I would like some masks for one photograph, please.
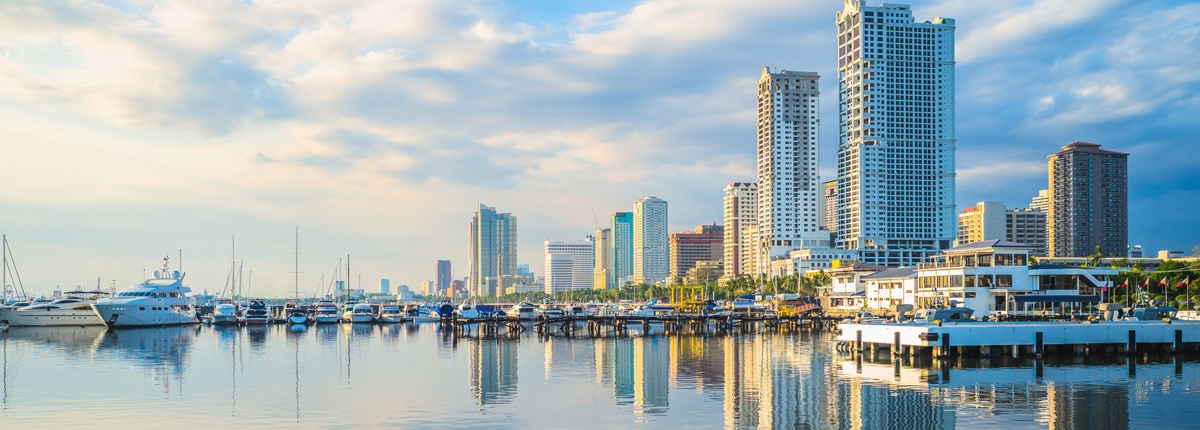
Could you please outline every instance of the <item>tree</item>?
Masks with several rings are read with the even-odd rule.
[[[1101,246],[1097,245],[1095,248],[1096,252],[1088,256],[1086,261],[1084,267],[1098,267],[1101,262],[1105,256]]]

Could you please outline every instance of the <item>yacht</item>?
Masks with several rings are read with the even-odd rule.
[[[243,323],[247,325],[265,325],[271,323],[271,315],[264,301],[260,299],[253,299],[245,311],[242,316]]]
[[[396,301],[386,301],[381,304],[379,308],[379,313],[377,318],[380,323],[399,323],[404,322],[405,318],[403,310]]]
[[[456,315],[461,318],[471,319],[485,317],[474,301],[464,301],[459,305],[455,311]]]
[[[410,303],[405,306],[405,315],[410,321],[419,323],[424,322],[435,322],[440,321],[440,314],[431,304],[423,303]]]
[[[236,325],[240,324],[240,317],[237,306],[230,302],[223,302],[216,305],[210,321],[212,325],[228,326],[229,325]]]
[[[76,291],[67,293],[68,297],[46,302],[10,309],[0,310],[0,322],[13,327],[28,326],[76,326],[103,325],[103,321],[98,318],[91,306],[95,299],[107,293],[99,291],[91,292]]]
[[[285,311],[288,323],[294,325],[307,325],[314,322],[313,318],[308,309],[305,308],[297,304],[288,305],[286,311]]]
[[[340,315],[339,314],[337,305],[331,300],[319,300],[314,306],[314,313],[313,318],[317,324],[327,324],[339,322]]]
[[[343,314],[343,319],[347,320],[353,323],[371,323],[375,322],[375,316],[371,309],[371,305],[367,302],[357,302],[352,305],[348,311]]]
[[[154,272],[152,277],[113,296],[99,299],[92,305],[93,310],[108,327],[156,326],[194,324],[198,322],[195,299],[188,295],[192,290],[182,284],[185,274],[170,270],[168,258],[163,258],[163,268]]]
[[[504,314],[509,318],[515,318],[521,320],[532,320],[536,318],[537,314],[537,308],[533,305],[527,302],[521,302],[510,307]]]

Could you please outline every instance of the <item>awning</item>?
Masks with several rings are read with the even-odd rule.
[[[1076,302],[1089,303],[1100,302],[1099,296],[1093,295],[1056,295],[1034,294],[1012,296],[1017,303],[1055,303]]]
[[[833,293],[828,296],[835,298],[861,297],[865,295],[865,291],[853,292],[855,293],[843,292]]]

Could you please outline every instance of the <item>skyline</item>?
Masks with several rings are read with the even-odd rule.
[[[614,212],[628,212],[641,196],[658,196],[672,205],[668,233],[721,221],[724,186],[755,179],[755,89],[762,67],[820,73],[820,180],[836,178],[837,102],[835,14],[842,1],[695,1],[519,2],[423,1],[310,4],[215,2],[202,6],[80,3],[69,7],[22,0],[0,5],[0,127],[5,138],[0,230],[9,236],[26,290],[33,294],[114,281],[122,289],[182,250],[188,285],[197,291],[220,289],[229,269],[230,237],[237,236],[237,253],[253,273],[251,289],[284,296],[293,290],[294,228],[300,226],[300,291],[310,291],[349,253],[353,272],[370,292],[382,277],[413,288],[435,278],[436,260],[452,260],[454,279],[466,277],[470,212],[480,202],[510,212],[520,220],[518,263],[540,266],[542,242],[585,237]],[[1196,207],[1196,154],[1186,150],[1200,128],[1193,118],[1200,104],[1200,5],[1166,1],[1026,1],[1001,5],[949,0],[910,3],[919,22],[941,16],[956,19],[957,212],[982,200],[1023,208],[1047,183],[1047,156],[1078,140],[1129,153],[1130,239],[1151,254],[1158,249],[1190,250],[1200,223],[1189,215]]]

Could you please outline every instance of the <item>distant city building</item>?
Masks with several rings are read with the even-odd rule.
[[[467,296],[465,285],[465,281],[456,279],[451,281],[451,287],[450,285],[451,292],[449,295],[452,297],[458,298]]]
[[[633,234],[634,216],[633,212],[616,212],[611,216],[610,235],[611,254],[609,262],[610,266],[608,278],[608,289],[620,289],[633,280],[634,255],[633,251],[634,247]]]
[[[724,272],[722,278],[726,280],[732,280],[744,275],[746,268],[742,265],[745,252],[752,250],[757,241],[743,242],[747,228],[757,226],[757,185],[753,183],[734,182],[726,186],[724,194],[724,211],[723,222],[724,226],[723,249]]]
[[[611,267],[612,239],[611,228],[599,228],[595,231],[594,238],[594,252],[593,289],[608,289],[610,283],[609,279]]]
[[[955,244],[962,245],[989,240],[1004,240],[1030,246],[1034,255],[1046,256],[1046,213],[1027,208],[1008,210],[1002,202],[981,202],[963,210],[958,216],[958,237]]]
[[[892,266],[912,266],[950,246],[955,237],[955,94],[954,19],[940,18],[922,22],[914,20],[909,5],[883,3],[879,6],[863,6],[859,0],[846,0],[842,11],[837,13],[840,139],[838,147],[837,208],[837,247],[857,251],[865,263]]]
[[[452,278],[452,268],[450,260],[437,260],[435,278],[435,286],[439,295],[450,296],[452,295],[450,290]]]
[[[670,278],[673,283],[678,283],[701,261],[719,261],[724,253],[724,227],[716,224],[698,226],[691,232],[671,233],[669,239],[671,269]]]
[[[436,289],[434,281],[430,280],[423,280],[421,283],[420,294],[427,296],[436,296]]]
[[[1006,210],[1006,235],[1005,240],[1016,243],[1026,244],[1031,247],[1035,256],[1048,256],[1047,217],[1046,212],[1029,208]]]
[[[656,197],[650,196],[638,200],[634,205],[633,228],[633,281],[639,283],[653,284],[666,280],[669,275],[669,252],[667,228],[668,218],[668,207],[667,202]]]
[[[1048,243],[1050,257],[1083,257],[1094,254],[1098,245],[1106,256],[1126,255],[1128,250],[1128,174],[1127,159],[1129,154],[1101,149],[1099,144],[1087,142],[1075,142],[1063,147],[1059,152],[1049,156],[1049,182]]]
[[[548,241],[544,242],[545,281],[544,286],[547,294],[565,291],[589,289],[593,288],[593,282],[595,251],[593,238],[589,236],[585,240],[568,242],[562,241]]]
[[[821,200],[821,210],[820,210],[822,222],[821,228],[831,232],[831,240],[836,239],[837,225],[837,180],[823,182],[823,197]]]
[[[1048,213],[1050,208],[1049,197],[1049,189],[1038,190],[1038,195],[1031,199],[1030,209]]]
[[[386,295],[391,295],[390,286],[390,280],[386,278],[381,278],[379,281],[379,293]]]
[[[468,286],[470,296],[492,296],[497,295],[498,281],[501,276],[517,274],[517,218],[510,213],[497,213],[495,208],[480,204],[470,224],[469,246],[470,250]]]
[[[543,284],[539,282],[536,278],[531,276],[511,275],[506,275],[501,277],[498,289],[498,294],[502,294],[525,293],[543,291]]]
[[[774,74],[764,66],[758,83],[757,96],[757,193],[758,239],[756,252],[763,258],[785,257],[789,251],[805,247],[829,247],[829,234],[819,229],[819,199],[823,197],[818,168],[818,116],[819,74],[812,72],[799,72],[784,70]]]
[[[1128,246],[1128,253],[1127,258],[1143,258],[1144,255],[1142,245],[1134,245],[1132,244]]]
[[[518,264],[517,269],[517,275],[523,277],[528,277],[532,278],[536,276],[535,275],[528,264]]]

